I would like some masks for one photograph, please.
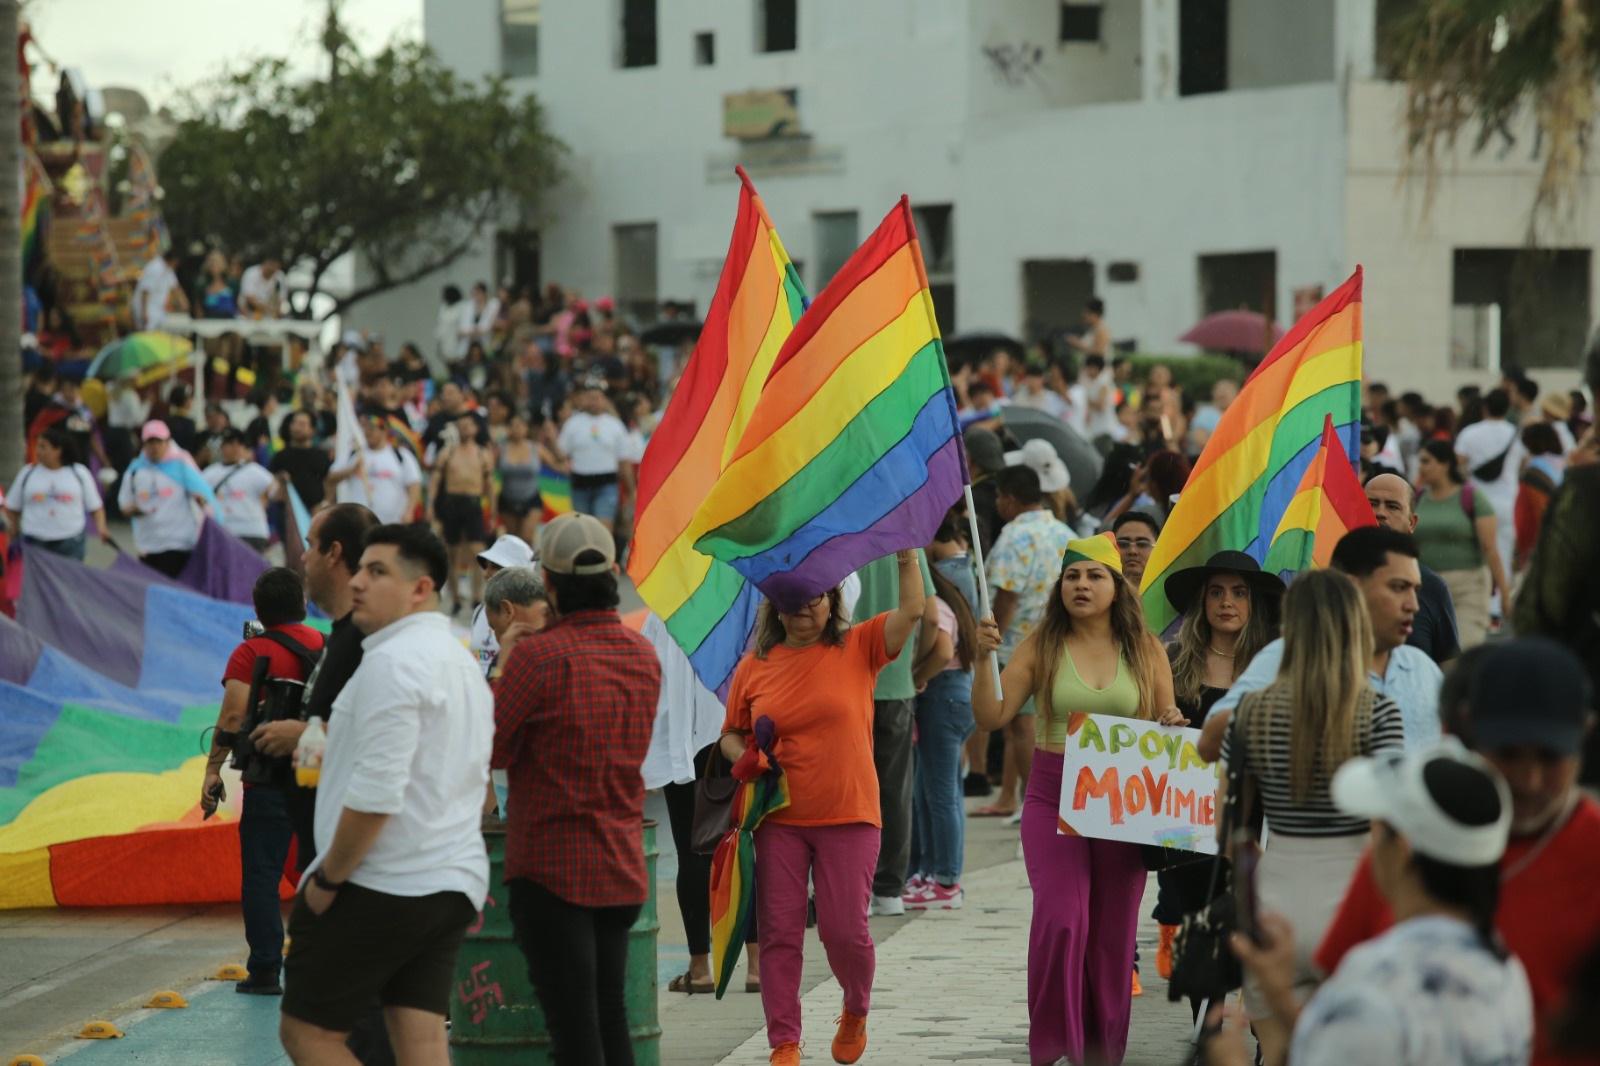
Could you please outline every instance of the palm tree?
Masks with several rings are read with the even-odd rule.
[[[19,339],[21,335],[20,162],[20,83],[15,52],[19,31],[19,5],[17,0],[0,0],[0,41],[8,42],[11,53],[0,65],[0,478],[8,485],[24,461],[24,401]]]

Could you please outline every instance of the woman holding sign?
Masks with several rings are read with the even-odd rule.
[[[1110,533],[1068,542],[1060,578],[1038,627],[1019,644],[1002,677],[1003,700],[996,695],[990,663],[982,661],[975,668],[973,705],[980,729],[1001,729],[1030,697],[1036,697],[1036,752],[1023,809],[1021,842],[1035,901],[1028,955],[1029,1049],[1032,1062],[1122,1061],[1130,1018],[1134,937],[1146,873],[1137,844],[1056,834],[1069,716],[1074,713],[1109,714],[1181,726],[1185,720],[1174,704],[1171,672],[1159,640],[1146,630],[1137,591],[1122,578],[1120,555]],[[980,660],[994,655],[1001,633],[990,617],[979,626]]]

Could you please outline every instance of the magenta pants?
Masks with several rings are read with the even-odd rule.
[[[767,821],[756,832],[756,895],[759,930],[761,993],[771,1047],[800,1042],[802,1026],[800,995],[809,880],[814,882],[818,931],[833,974],[843,988],[843,1007],[853,1015],[867,1015],[875,966],[875,948],[868,929],[867,913],[880,843],[880,829],[864,823],[816,827],[788,826]]]
[[[1034,900],[1028,955],[1029,1051],[1033,1063],[1051,1063],[1064,1056],[1072,1063],[1095,1062],[1121,1063],[1126,1047],[1131,1007],[1131,981],[1138,914],[1147,875],[1137,845],[1057,834],[1064,756],[1041,751],[1035,753],[1024,803],[1021,828],[1025,864]]]

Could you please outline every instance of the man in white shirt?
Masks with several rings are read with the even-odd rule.
[[[1025,370],[1021,386],[1011,397],[1011,404],[1043,411],[1065,422],[1069,414],[1069,406],[1065,397],[1045,385],[1046,369],[1042,364],[1029,364]]]
[[[457,358],[465,357],[471,344],[475,341],[482,345],[487,353],[493,335],[494,325],[500,310],[499,300],[491,296],[486,283],[480,280],[472,288],[470,298],[460,304],[460,325]]]
[[[1107,370],[1104,355],[1091,354],[1086,357],[1081,382],[1084,392],[1084,403],[1086,411],[1085,426],[1086,436],[1092,441],[1101,436],[1113,436],[1118,424],[1117,413],[1116,390],[1111,373]]]
[[[477,561],[486,581],[486,598],[488,580],[505,569],[530,566],[534,561],[534,551],[525,541],[514,535],[506,534],[501,536],[486,550],[477,555]],[[498,656],[499,646],[496,634],[488,616],[487,598],[475,608],[470,625],[469,648],[475,655],[486,677]]]
[[[1475,490],[1490,502],[1497,520],[1497,539],[1501,559],[1514,559],[1514,510],[1524,450],[1520,443],[1517,427],[1507,419],[1511,401],[1504,390],[1496,389],[1485,396],[1483,402],[1484,419],[1461,430],[1456,439],[1455,448],[1462,473],[1469,473]]]
[[[268,255],[262,262],[246,269],[240,278],[239,301],[242,316],[254,318],[277,318],[281,315],[286,289],[281,260],[275,255]]]
[[[558,446],[570,463],[573,507],[576,512],[591,515],[613,530],[617,516],[619,478],[631,478],[631,468],[626,461],[629,453],[628,430],[611,410],[598,382],[590,378],[571,396],[575,411],[562,427],[558,436]]]
[[[270,472],[250,458],[250,451],[245,433],[231,428],[223,434],[221,450],[222,460],[207,467],[203,474],[218,500],[219,522],[226,530],[260,552],[266,551],[270,537],[266,508],[266,497],[275,480]]]
[[[136,330],[156,330],[161,328],[169,309],[169,304],[176,304],[178,309],[187,312],[190,307],[175,271],[179,258],[178,250],[170,248],[161,255],[148,261],[142,270],[133,295],[131,314]]]
[[[470,654],[451,636],[449,619],[439,611],[439,590],[448,577],[445,545],[422,525],[386,525],[369,533],[358,572],[350,584],[354,622],[365,634],[362,662],[335,702],[317,788],[315,830],[318,855],[302,880],[290,921],[280,1039],[296,1065],[351,1062],[344,1042],[373,999],[381,1002],[392,1043],[409,1066],[448,1066],[449,1054],[445,1028],[457,957],[465,932],[488,896],[488,861],[479,824],[488,784],[494,725],[492,694]]]
[[[389,428],[383,419],[369,416],[362,421],[366,447],[355,456],[354,462],[330,470],[328,482],[336,487],[336,502],[356,503],[370,508],[384,524],[408,521],[415,513],[421,497],[421,470],[414,456],[393,442]]]
[[[142,562],[167,576],[176,578],[186,565],[200,534],[201,516],[195,505],[210,506],[216,501],[213,492],[188,456],[172,445],[169,427],[158,419],[146,423],[141,432],[142,450],[124,473],[117,502],[124,515],[130,515],[135,546]]]

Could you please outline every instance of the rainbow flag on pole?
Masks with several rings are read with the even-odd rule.
[[[1348,280],[1293,326],[1249,377],[1205,447],[1152,551],[1141,590],[1148,628],[1162,633],[1176,616],[1163,589],[1169,573],[1200,564],[1219,550],[1241,550],[1263,562],[1311,464],[1323,446],[1325,425],[1330,421],[1347,455],[1354,452],[1360,416],[1362,271],[1359,267]]]
[[[797,604],[835,585],[864,564],[903,548],[926,544],[961,493],[968,475],[954,399],[908,199],[904,197],[836,275],[781,349],[743,435],[697,517],[699,549],[730,564],[780,606]]]
[[[697,550],[696,541],[704,529],[696,514],[726,468],[755,410],[773,364],[807,306],[806,292],[749,177],[740,169],[740,197],[729,251],[698,342],[659,426],[652,435],[639,469],[635,530],[628,569],[644,601],[664,622],[706,687],[722,696],[753,629],[758,594],[735,569]]]
[[[561,514],[572,511],[572,496],[570,476],[547,463],[541,462],[538,478],[538,484],[542,506],[542,521],[548,521]]]
[[[1313,567],[1327,567],[1338,540],[1353,529],[1377,523],[1356,472],[1354,458],[1348,445],[1341,441],[1330,414],[1325,417],[1320,445],[1272,538],[1263,568],[1272,573],[1287,574]]]

